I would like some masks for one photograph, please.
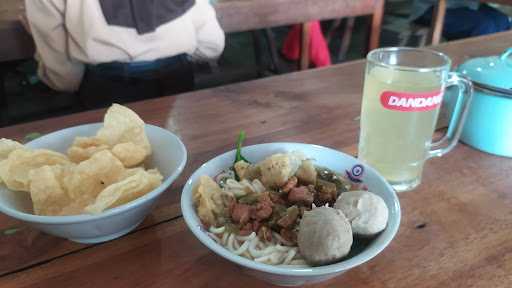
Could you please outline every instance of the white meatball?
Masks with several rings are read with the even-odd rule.
[[[323,265],[332,263],[338,261],[349,253],[353,242],[353,237],[350,224],[341,211],[327,207],[320,207],[304,213],[299,226],[298,240],[298,244],[300,252],[307,262],[311,265]]]
[[[338,198],[335,204],[335,208],[341,210],[351,223],[352,231],[356,234],[364,236],[372,236],[380,232],[386,228],[389,214],[388,209],[383,199],[379,196],[373,193],[366,191],[351,191],[342,193]]]

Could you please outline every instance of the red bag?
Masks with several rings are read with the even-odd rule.
[[[319,21],[309,22],[310,28],[309,58],[311,63],[316,67],[330,66],[331,62],[329,48],[322,32]],[[282,49],[282,55],[289,60],[297,61],[300,57],[301,37],[301,25],[294,25],[288,34],[284,42]]]

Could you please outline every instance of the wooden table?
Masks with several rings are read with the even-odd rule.
[[[281,141],[292,141],[321,144],[355,154],[359,130],[358,119],[360,109],[364,61],[356,61],[321,69],[311,70],[137,103],[130,106],[149,123],[164,127],[179,134],[189,150],[189,162],[181,177],[159,200],[157,206],[137,230],[119,239],[99,245],[81,245],[44,234],[4,215],[0,215],[0,287],[179,287],[237,287],[243,283],[244,287],[268,287],[263,283],[240,272],[239,268],[215,255],[198,242],[184,224],[179,207],[180,192],[186,178],[202,163],[222,152],[232,148],[239,129],[245,129],[249,137],[246,144]],[[494,157],[461,144],[445,157],[427,161],[423,183],[415,192],[400,194],[403,217],[399,233],[389,247],[371,261],[317,287],[509,287],[512,280],[512,159]],[[456,64],[468,57],[496,54],[507,48],[512,41],[512,31],[485,37],[447,43],[436,48],[450,55]],[[105,110],[83,113],[0,129],[1,137],[20,139],[29,132],[45,133],[74,125],[100,121]]]

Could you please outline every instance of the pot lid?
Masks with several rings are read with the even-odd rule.
[[[460,65],[456,70],[474,81],[487,85],[504,89],[512,89],[512,48],[508,48],[503,54],[496,56],[474,58],[467,61]]]

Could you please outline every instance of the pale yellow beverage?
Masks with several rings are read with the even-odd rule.
[[[439,107],[443,92],[443,73],[429,72],[420,73],[412,71],[393,70],[378,66],[369,66],[366,74],[363,97],[358,157],[375,168],[399,191],[414,187],[420,183],[424,163],[428,156],[432,138],[439,112]],[[436,96],[415,101],[416,97],[411,100],[405,96],[400,98],[401,93],[414,97],[423,93],[429,93]],[[416,109],[424,111],[407,111]],[[387,106],[392,103],[396,106]],[[395,110],[393,109],[401,109],[406,111]]]

